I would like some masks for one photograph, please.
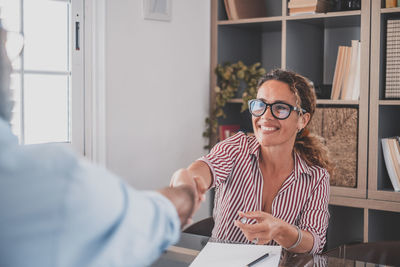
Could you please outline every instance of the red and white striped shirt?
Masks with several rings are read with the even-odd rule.
[[[262,200],[263,178],[259,166],[259,159],[260,145],[254,136],[247,136],[243,133],[239,133],[215,145],[209,154],[200,159],[208,164],[213,174],[213,186],[215,186],[215,197],[213,214],[215,225],[212,234],[214,238],[236,242],[249,243],[239,228],[234,225],[234,220],[239,219],[238,211],[262,211]],[[328,226],[329,216],[328,206],[330,189],[328,172],[323,168],[316,166],[308,166],[304,160],[296,153],[294,158],[295,162],[294,170],[285,181],[273,201],[272,206],[272,215],[311,233],[314,238],[314,244],[310,253],[314,254],[322,251],[326,240],[326,231]]]

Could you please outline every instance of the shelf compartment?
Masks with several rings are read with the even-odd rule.
[[[338,17],[320,17],[322,18],[288,20],[286,35],[287,39],[286,56],[286,67],[307,77],[314,82],[315,87],[323,87],[332,84],[335,68],[338,50],[338,46],[351,46],[351,40],[360,40],[360,33],[361,15]]]
[[[330,180],[332,186],[348,188],[357,188],[357,169],[358,155],[357,151],[358,143],[358,108],[350,106],[329,106],[316,107],[317,108],[312,119],[307,127],[313,133],[324,138],[324,140],[330,152],[331,158],[336,166],[336,170]]]
[[[220,25],[218,31],[218,63],[222,64],[226,62],[230,62],[233,63],[242,60],[246,65],[251,65],[257,62],[261,63],[262,67],[268,71],[272,69],[281,67],[281,58],[282,50],[281,46],[282,42],[282,35],[281,31],[282,27],[282,22],[276,22],[263,25],[256,25],[256,27],[247,25]]]
[[[378,157],[377,190],[393,192],[393,187],[387,172],[382,150],[381,139],[393,136],[397,136],[400,135],[400,123],[394,123],[394,118],[400,118],[400,105],[383,105],[379,107],[379,121],[377,145],[378,147]]]
[[[338,245],[346,244],[363,242],[364,230],[364,208],[359,208],[347,207],[341,206],[329,205],[330,218],[328,230],[327,235],[327,249],[331,249],[340,246]]]
[[[399,229],[400,221],[400,213],[391,212],[387,211],[375,210],[369,210],[368,219],[368,242],[385,241],[400,240],[400,233]]]

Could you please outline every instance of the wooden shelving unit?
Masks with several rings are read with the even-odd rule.
[[[380,1],[372,1],[371,14],[371,60],[370,75],[371,79],[370,98],[370,112],[369,145],[368,186],[368,199],[387,201],[389,205],[397,205],[400,201],[400,192],[394,192],[385,166],[381,144],[381,138],[400,135],[400,124],[397,119],[400,115],[400,100],[384,99],[385,83],[385,45],[386,23],[387,19],[397,18],[400,19],[400,8],[382,8],[385,4]]]
[[[268,13],[266,17],[234,20],[227,19],[223,0],[212,0],[211,37],[211,79],[210,102],[212,107],[215,102],[215,93],[213,89],[216,84],[215,68],[218,63],[242,61],[248,65],[259,61],[267,71],[274,68],[290,69],[305,75],[317,85],[331,84],[336,61],[337,49],[339,45],[350,45],[350,41],[357,39],[361,41],[361,88],[359,100],[353,101],[318,99],[317,103],[318,107],[353,107],[358,109],[357,162],[357,183],[355,188],[332,186],[330,202],[331,206],[331,221],[328,233],[328,248],[334,247],[340,244],[354,242],[400,239],[400,232],[393,222],[400,222],[400,192],[394,192],[385,169],[380,143],[380,138],[388,136],[400,135],[400,123],[395,123],[394,119],[400,117],[400,100],[386,100],[382,97],[384,88],[383,65],[384,61],[383,44],[384,21],[389,17],[400,17],[400,8],[383,9],[384,1],[361,0],[361,10],[297,16],[289,16],[287,10],[287,0],[265,0]],[[249,127],[249,115],[239,115],[242,99],[238,96],[227,104],[227,115],[233,117],[221,122],[231,123],[236,118],[239,123]],[[214,136],[210,139],[212,146],[218,140]],[[376,227],[386,227],[377,231]],[[387,234],[390,230],[394,234]]]

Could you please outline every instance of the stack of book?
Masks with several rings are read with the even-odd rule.
[[[381,139],[384,158],[385,163],[388,174],[393,186],[395,192],[396,191],[400,191],[400,137],[396,135],[396,137],[387,138],[383,138]]]
[[[358,100],[360,92],[360,54],[361,52],[360,41],[356,40],[351,40],[351,47],[345,46],[339,46],[338,51],[333,82],[332,84],[331,99],[336,100]]]
[[[400,1],[396,0],[386,0],[385,3],[385,8],[389,8],[400,7]]]
[[[386,40],[386,77],[385,94],[385,98],[390,99],[396,99],[400,98],[400,19],[387,19]]]
[[[321,13],[325,13],[331,10],[333,6],[331,1],[327,0],[290,0],[289,4],[288,2],[289,15],[297,15],[310,14]]]
[[[265,1],[263,0],[224,0],[225,9],[229,20],[233,20],[251,18],[265,17],[266,16],[266,12]]]

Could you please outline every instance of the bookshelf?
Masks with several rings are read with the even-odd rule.
[[[371,75],[370,104],[370,117],[369,158],[368,197],[371,199],[387,201],[389,206],[393,206],[400,202],[400,192],[394,192],[393,188],[388,175],[384,161],[380,139],[400,134],[400,124],[393,121],[400,116],[400,100],[390,99],[385,99],[385,48],[386,20],[395,18],[400,19],[400,8],[384,8],[384,1],[372,1],[371,12],[371,66],[370,71]],[[394,208],[392,210],[400,211]]]
[[[376,231],[375,227],[386,227],[388,231],[399,232],[395,224],[387,221],[400,222],[400,193],[394,192],[386,172],[380,145],[380,137],[400,134],[400,123],[393,123],[393,118],[400,117],[400,100],[387,100],[383,99],[384,72],[383,35],[383,21],[390,17],[400,18],[400,8],[383,9],[384,1],[361,0],[361,10],[333,12],[305,15],[289,16],[287,10],[288,0],[265,0],[268,16],[259,18],[228,20],[225,10],[224,0],[212,0],[211,15],[211,52],[210,107],[214,105],[216,78],[214,70],[218,63],[242,61],[247,65],[260,62],[267,71],[274,68],[284,68],[293,70],[307,76],[317,85],[328,85],[332,83],[335,67],[338,45],[351,46],[351,40],[361,40],[361,87],[359,100],[341,100],[317,99],[317,108],[355,108],[357,112],[357,152],[356,183],[355,187],[332,186],[330,199],[331,223],[328,232],[328,249],[344,243],[400,239],[399,234],[390,235],[386,232]],[[242,99],[238,96],[227,103],[225,111],[227,118],[219,120],[219,124],[240,124],[243,129],[251,131],[250,113],[239,113]],[[217,137],[213,135],[210,139],[211,146],[217,142]]]

